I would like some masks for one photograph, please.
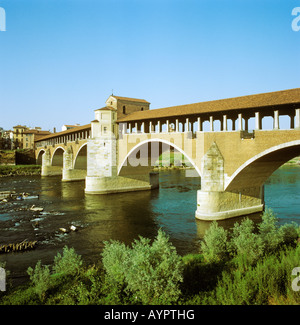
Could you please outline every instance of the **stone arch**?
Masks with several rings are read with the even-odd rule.
[[[59,147],[56,148],[52,155],[51,162],[51,166],[59,166],[63,167],[63,155],[65,151],[65,149],[64,148],[59,146]]]
[[[36,157],[37,157],[36,160],[36,164],[38,165],[42,165],[42,157],[45,152],[44,148],[43,150],[42,148],[38,153]]]
[[[225,180],[225,190],[228,191],[235,190],[241,188],[246,188],[256,186],[262,186],[271,175],[275,171],[282,165],[291,159],[295,157],[300,155],[300,140],[293,141],[274,146],[256,155],[247,161],[236,170],[230,177]]]
[[[160,153],[165,149],[172,147],[174,148],[186,157],[187,159],[195,169],[200,178],[201,174],[199,169],[191,157],[178,146],[175,144],[169,141],[161,139],[153,138],[154,139],[149,139],[142,141],[132,148],[127,154],[119,166],[117,174],[120,175],[122,168],[127,165],[127,161],[132,157],[139,155],[136,159],[136,166],[133,164],[130,165],[134,167],[141,166],[148,167],[152,166],[153,162],[156,161]],[[159,150],[153,150],[152,143],[160,144]],[[150,152],[151,157],[148,156]],[[151,165],[148,164],[151,163]]]
[[[86,143],[82,145],[77,152],[76,156],[74,160],[74,169],[87,169],[87,143]]]

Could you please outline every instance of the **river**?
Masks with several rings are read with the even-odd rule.
[[[200,186],[200,179],[196,177],[186,177],[185,170],[160,171],[160,188],[156,190],[107,195],[84,195],[84,182],[62,183],[60,177],[54,177],[42,178],[38,176],[24,177],[20,176],[0,178],[0,190],[14,190],[18,193],[25,192],[35,195],[40,195],[38,199],[15,201],[0,204],[0,244],[4,244],[20,242],[25,239],[38,241],[37,247],[31,251],[4,254],[0,254],[0,262],[6,262],[6,269],[10,271],[10,278],[14,286],[26,280],[26,271],[29,266],[35,266],[37,261],[41,260],[43,264],[52,264],[54,257],[65,245],[72,247],[89,263],[97,263],[101,258],[101,252],[104,246],[103,242],[112,239],[130,244],[133,240],[141,236],[153,239],[160,228],[166,232],[179,254],[196,253],[199,249],[199,243],[210,223],[195,219],[196,201],[197,190]],[[293,221],[300,224],[300,167],[294,166],[284,166],[276,171],[269,179],[265,186],[265,200],[266,206],[272,208],[277,215],[281,224]],[[242,218],[235,218],[219,222],[226,228],[231,228],[235,222]],[[78,231],[65,234],[60,231],[61,227],[68,229],[72,225],[76,226]],[[44,207],[44,212],[38,213],[28,210],[33,205]],[[258,215],[250,216],[256,221],[261,220]]]

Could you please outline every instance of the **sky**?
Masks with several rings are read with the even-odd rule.
[[[300,87],[300,32],[292,29],[292,10],[300,5],[300,0],[107,0],[0,0],[0,8],[4,8],[6,19],[6,31],[0,31],[0,126],[7,130],[18,124],[34,127],[39,125],[43,129],[52,131],[54,127],[59,131],[64,124],[87,124],[94,119],[94,110],[105,106],[105,101],[112,93],[121,96],[147,99],[151,104],[151,109],[266,92],[276,91]]]

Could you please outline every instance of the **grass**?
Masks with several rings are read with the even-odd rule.
[[[23,176],[32,175],[40,175],[41,171],[41,166],[37,165],[0,165],[0,176],[8,176],[25,175]]]

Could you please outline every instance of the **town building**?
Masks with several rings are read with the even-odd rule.
[[[22,145],[23,149],[35,149],[35,141],[37,141],[41,138],[45,136],[49,135],[52,133],[49,131],[41,130],[41,128],[39,127],[34,128],[36,129],[30,129],[23,132],[23,141]]]

